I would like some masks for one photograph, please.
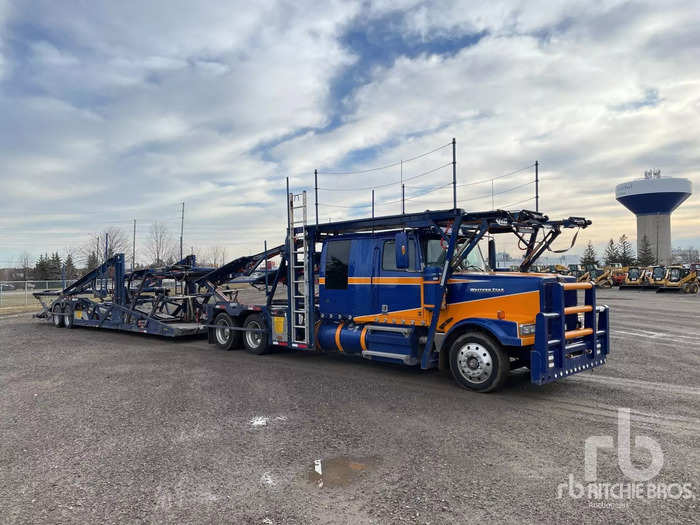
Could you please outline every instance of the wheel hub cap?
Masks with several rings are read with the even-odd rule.
[[[468,343],[461,348],[458,353],[458,367],[461,374],[469,381],[473,383],[482,383],[488,380],[492,374],[493,368],[493,362],[492,357],[489,351],[481,345],[476,343]]]

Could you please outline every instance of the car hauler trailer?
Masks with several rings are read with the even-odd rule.
[[[548,383],[604,364],[609,351],[609,307],[596,304],[596,292],[592,282],[577,282],[573,276],[527,272],[565,228],[586,228],[591,222],[577,216],[555,222],[533,211],[510,212],[501,210],[473,213],[458,209],[433,211],[319,224],[306,224],[306,194],[288,195],[287,243],[270,251],[237,260],[195,281],[209,290],[213,299],[204,304],[209,325],[209,342],[227,350],[243,345],[250,352],[263,355],[274,346],[351,354],[378,361],[403,364],[422,368],[449,367],[460,386],[486,392],[501,387],[510,369],[528,366],[533,384]],[[243,304],[217,288],[229,278],[250,272],[273,255],[281,255],[281,263],[272,277],[265,274],[265,300],[259,304]],[[495,236],[514,234],[526,252],[518,272],[496,269]],[[489,237],[488,267],[481,267],[479,241]],[[287,299],[275,298],[279,285],[287,282]],[[583,291],[584,302],[578,303],[578,291]]]
[[[34,292],[34,296],[40,301],[43,310],[34,316],[49,320],[57,327],[85,326],[120,330],[174,337],[204,333],[207,327],[202,324],[204,318],[204,305],[211,298],[210,294],[199,293],[194,281],[213,269],[197,267],[195,255],[190,255],[174,265],[162,268],[151,268],[125,272],[124,254],[116,254],[75,282],[62,290]],[[164,280],[173,281],[174,289],[162,285]]]

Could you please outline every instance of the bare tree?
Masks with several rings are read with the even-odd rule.
[[[152,266],[161,266],[165,264],[166,259],[173,256],[175,252],[174,245],[172,238],[166,225],[155,220],[151,226],[146,248],[152,260]]]
[[[97,261],[97,265],[105,262],[105,249],[107,249],[106,257],[108,258],[118,253],[131,254],[131,244],[130,237],[119,227],[112,226],[92,235],[90,241],[76,251],[81,264],[87,265],[88,260]]]
[[[18,258],[18,267],[22,269],[23,275],[23,280],[28,280],[28,274],[32,267],[32,257],[27,251],[23,251]]]
[[[223,265],[227,262],[226,257],[226,248],[222,246],[211,246],[202,254],[202,260],[200,264],[209,266],[218,267],[217,268]]]

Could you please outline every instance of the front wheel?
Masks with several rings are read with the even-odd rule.
[[[261,355],[269,352],[268,334],[265,328],[265,323],[262,316],[258,314],[252,314],[246,318],[243,326],[246,330],[244,333],[244,345],[247,351],[253,354]]]
[[[499,343],[495,341],[489,336],[479,332],[468,332],[456,338],[450,349],[450,366],[453,377],[461,387],[480,392],[488,392],[500,388],[506,380],[510,367],[509,359]]]

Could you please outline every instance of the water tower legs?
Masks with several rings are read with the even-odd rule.
[[[664,265],[671,264],[671,237],[670,214],[666,213],[659,213],[659,214],[637,215],[637,251],[639,252],[645,234],[652,248],[652,253],[658,256],[659,264]]]

